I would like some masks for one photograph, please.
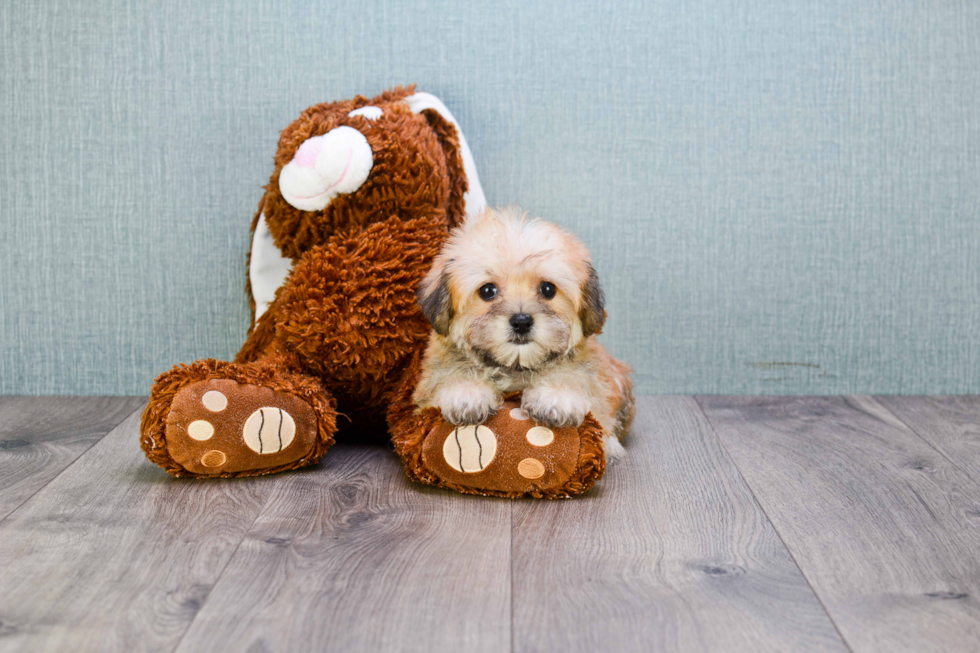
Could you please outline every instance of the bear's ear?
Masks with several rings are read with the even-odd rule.
[[[465,138],[456,120],[441,101],[436,97],[428,93],[418,92],[403,99],[413,112],[422,114],[435,132],[445,153],[448,170],[451,177],[451,190],[449,212],[449,227],[454,227],[463,222],[464,217],[479,214],[486,208],[486,200],[478,177],[474,160]]]
[[[589,275],[582,289],[582,304],[579,315],[584,337],[588,337],[598,332],[601,328],[605,320],[604,299],[604,294],[599,284],[598,278],[594,268],[589,264]]]
[[[453,312],[448,274],[445,269],[446,265],[443,261],[437,260],[430,271],[421,283],[417,293],[418,303],[425,317],[439,336],[448,335]],[[445,263],[452,263],[451,259]]]
[[[451,229],[462,223],[465,216],[465,194],[468,188],[468,184],[459,149],[459,144],[456,127],[446,120],[434,109],[425,109],[422,114],[435,132],[444,153],[448,172],[450,179],[450,194],[447,220]]]

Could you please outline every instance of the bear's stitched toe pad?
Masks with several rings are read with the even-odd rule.
[[[292,394],[257,385],[241,384],[229,379],[214,379],[193,383],[180,390],[174,398],[166,422],[166,440],[168,452],[174,461],[193,474],[212,476],[283,467],[310,455],[315,449],[317,434],[317,419],[313,409],[306,401]]]

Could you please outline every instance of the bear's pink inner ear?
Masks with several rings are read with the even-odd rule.
[[[323,136],[318,136],[306,140],[300,147],[293,159],[293,162],[300,167],[309,168],[314,167],[318,156],[323,146]]]

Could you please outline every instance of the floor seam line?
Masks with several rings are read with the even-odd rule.
[[[171,650],[172,653],[178,650],[190,629],[201,613],[229,567],[236,556],[241,545],[251,532],[258,520],[264,513],[268,506],[275,491],[269,491],[267,495],[266,499],[261,508],[248,526],[223,567],[216,577],[207,594],[201,602],[193,617],[189,622],[175,645]],[[281,484],[281,480],[277,479],[277,484]]]
[[[927,439],[914,427],[880,401],[874,395],[865,395],[876,404],[897,420],[926,445],[967,477],[971,482],[980,487],[980,480],[974,479],[972,473],[968,470],[962,467]],[[920,397],[928,397],[928,395],[920,395]]]
[[[514,598],[515,594],[514,585],[514,526],[515,510],[513,499],[510,503],[510,551],[509,564],[510,586],[510,649],[511,653],[515,653],[515,637],[514,614]]]
[[[87,454],[106,437],[117,429],[124,422],[130,418],[135,414],[144,410],[146,404],[127,414],[117,423],[110,428],[97,439],[59,472],[27,497],[5,515],[0,518],[0,524],[19,510],[73,466]]]
[[[798,561],[773,520],[759,500],[754,489],[747,480],[719,434],[707,413],[696,396],[691,395],[693,400],[710,428],[722,450],[733,466],[739,478],[751,494],[753,500],[768,522],[807,585],[813,595],[828,618],[846,649],[854,653],[854,650],[844,635],[821,597],[814,587],[803,568]]]

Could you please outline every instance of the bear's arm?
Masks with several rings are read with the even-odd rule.
[[[408,220],[393,218],[367,226],[360,230],[332,238],[327,244],[313,248],[302,255],[269,311],[276,324],[276,340],[299,359],[308,370],[323,378],[325,383],[365,400],[378,396],[391,380],[391,376],[426,340],[431,328],[417,305],[416,290],[448,234],[445,218],[441,216]]]

